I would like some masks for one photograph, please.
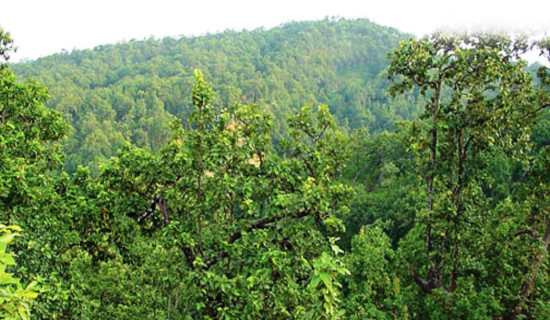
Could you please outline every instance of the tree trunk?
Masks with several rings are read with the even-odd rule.
[[[519,318],[517,317],[525,311],[525,304],[529,299],[535,288],[536,280],[537,275],[541,267],[544,260],[547,256],[548,252],[548,248],[550,243],[550,220],[547,224],[545,232],[542,241],[543,244],[542,248],[542,252],[536,255],[535,260],[532,265],[531,269],[524,280],[520,290],[518,294],[518,302],[512,313],[510,319],[514,320]]]
[[[429,168],[430,172],[428,173],[427,182],[428,210],[428,219],[426,229],[426,250],[428,257],[432,249],[431,240],[431,213],[433,209],[433,186],[435,177],[435,173],[437,150],[437,145],[438,133],[437,129],[439,106],[440,102],[441,81],[439,85],[436,89],[434,100],[433,111],[433,127],[431,131],[430,152]]]

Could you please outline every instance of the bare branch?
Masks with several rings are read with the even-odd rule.
[[[141,222],[152,214],[155,210],[157,205],[162,198],[161,197],[157,195],[151,200],[150,205],[150,206],[145,212],[138,216],[137,221],[139,223]]]

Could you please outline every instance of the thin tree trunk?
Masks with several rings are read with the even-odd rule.
[[[433,126],[431,130],[431,139],[429,148],[430,152],[429,169],[427,180],[427,185],[428,207],[426,229],[425,239],[426,243],[426,252],[430,264],[430,268],[426,280],[421,279],[415,270],[413,265],[411,263],[410,266],[411,272],[414,280],[426,294],[430,294],[434,288],[440,287],[437,281],[438,277],[438,268],[430,256],[432,251],[431,226],[431,220],[433,208],[433,202],[434,184],[437,154],[437,146],[438,132],[437,128],[438,120],[438,115],[440,104],[440,98],[442,82],[441,77],[439,82],[435,89],[432,108]]]
[[[524,312],[526,303],[529,299],[531,295],[535,288],[536,280],[539,271],[545,258],[547,257],[549,244],[550,244],[550,222],[548,222],[546,228],[542,241],[543,242],[542,251],[540,254],[536,255],[534,263],[530,265],[532,265],[532,269],[528,273],[524,281],[518,294],[518,302],[510,318],[512,320],[518,319],[518,316]]]
[[[433,113],[433,127],[431,133],[429,171],[427,179],[428,212],[428,218],[426,230],[426,253],[429,255],[432,249],[431,238],[431,214],[433,210],[433,187],[435,176],[435,172],[437,152],[437,143],[438,133],[437,129],[438,119],[438,115],[440,100],[441,82],[436,89],[434,100]]]
[[[179,283],[177,289],[176,294],[174,306],[174,312],[177,312],[179,300],[179,297],[181,286]]]

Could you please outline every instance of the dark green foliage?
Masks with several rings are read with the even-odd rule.
[[[343,238],[343,244],[346,249],[352,236],[356,234],[361,226],[373,223],[380,218],[392,224],[388,231],[394,247],[413,225],[415,212],[421,207],[421,203],[425,201],[423,193],[419,189],[419,180],[415,172],[416,164],[413,157],[406,144],[410,122],[397,123],[395,132],[380,132],[370,137],[364,129],[352,132],[352,149],[351,160],[346,167],[344,174],[355,187],[356,193],[350,204],[350,214],[346,216],[345,221],[347,228],[346,233]]]

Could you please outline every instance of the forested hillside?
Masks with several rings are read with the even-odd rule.
[[[211,82],[215,92],[214,103],[230,109],[236,103],[257,104],[274,118],[275,124],[274,136],[281,137],[288,129],[285,124],[288,116],[306,104],[328,104],[342,127],[349,128],[366,127],[372,132],[391,128],[396,119],[411,119],[418,111],[413,96],[402,96],[389,102],[386,91],[388,84],[380,74],[388,65],[387,54],[398,45],[399,40],[409,37],[392,28],[382,27],[365,20],[341,20],[310,22],[294,22],[273,29],[237,32],[229,31],[220,34],[191,37],[156,39],[101,46],[94,49],[64,53],[12,66],[16,73],[24,78],[33,77],[49,88],[51,98],[46,102],[47,106],[62,111],[74,129],[65,148],[69,173],[74,171],[77,165],[91,163],[96,175],[98,162],[114,155],[125,140],[148,150],[159,150],[169,136],[169,124],[174,117],[186,118],[192,109],[189,93],[193,84],[193,69],[200,68]]]
[[[550,62],[550,41],[487,33],[436,33],[427,37],[400,41],[397,32],[362,21],[340,21],[294,23],[271,30],[128,43],[63,54],[12,67],[25,77],[32,74],[51,87],[50,91],[36,80],[18,77],[7,62],[14,44],[9,34],[0,29],[0,318],[19,319],[330,319],[550,319],[550,304],[550,69],[542,65],[528,67],[521,55],[533,48]],[[384,47],[389,51],[387,63],[370,63],[385,56]]]

